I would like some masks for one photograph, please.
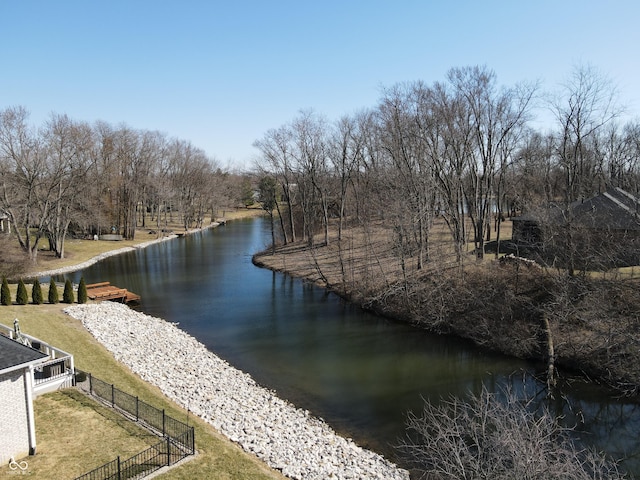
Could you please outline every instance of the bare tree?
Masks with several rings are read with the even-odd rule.
[[[564,203],[563,208],[565,248],[568,255],[567,271],[570,276],[574,275],[576,264],[575,233],[570,205],[573,201],[591,196],[593,192],[590,184],[594,176],[595,162],[593,152],[588,145],[601,130],[621,113],[621,109],[616,103],[616,91],[608,79],[592,67],[576,67],[559,95],[552,100],[551,107],[560,128],[558,133],[557,152],[559,162],[564,174]]]
[[[344,116],[336,122],[330,141],[329,152],[328,154],[334,170],[338,185],[337,203],[338,223],[338,243],[342,238],[342,233],[345,220],[349,188],[352,184],[353,176],[356,173],[362,153],[362,147],[363,139],[362,134],[358,129],[360,125],[354,118]]]
[[[98,121],[94,126],[95,138],[95,156],[94,170],[92,174],[93,180],[90,190],[91,208],[93,212],[93,222],[90,227],[94,234],[101,234],[105,232],[110,232],[112,227],[117,228],[118,220],[119,188],[121,177],[118,172],[118,164],[116,160],[116,136],[115,129],[106,122]]]
[[[579,66],[574,68],[568,80],[559,93],[551,101],[550,107],[556,118],[559,128],[557,146],[557,155],[564,172],[565,186],[565,203],[568,204],[582,197],[589,196],[594,192],[588,187],[594,172],[594,158],[587,142],[622,113],[622,108],[616,103],[617,93],[610,80],[591,66]]]
[[[612,122],[602,130],[601,134],[596,136],[596,142],[594,146],[596,153],[596,158],[599,162],[598,175],[598,192],[604,191],[607,186],[613,186],[622,188],[637,196],[640,192],[640,146],[640,123],[634,122],[625,124],[621,129],[616,122]]]
[[[51,250],[60,258],[64,258],[65,250],[65,241],[71,222],[75,219],[91,214],[90,209],[86,202],[87,192],[91,183],[88,175],[93,166],[94,139],[92,130],[88,124],[73,121],[65,115],[52,114],[42,133],[43,143],[47,157],[46,168],[43,172],[47,178],[48,188],[51,194],[52,207],[46,222],[46,234],[49,240]]]
[[[418,115],[418,98],[422,89],[421,84],[404,86],[399,85],[386,92],[379,108],[383,130],[382,145],[392,164],[394,170],[387,178],[395,182],[393,187],[395,199],[406,205],[389,212],[395,227],[400,252],[416,259],[416,268],[421,270],[428,259],[429,232],[433,216],[435,197],[432,162],[426,151],[422,129],[430,127],[425,124],[425,118]]]
[[[298,166],[297,179],[297,185],[300,196],[302,212],[305,228],[305,235],[309,244],[313,245],[315,232],[317,224],[317,218],[320,217],[324,236],[324,244],[329,245],[329,204],[334,192],[332,179],[329,173],[329,161],[327,157],[328,144],[326,119],[312,111],[302,111],[292,124],[292,128],[295,147],[294,154]]]
[[[286,206],[286,217],[288,228],[285,224],[285,215],[279,215],[283,237],[285,244],[296,240],[296,229],[294,215],[294,209],[297,187],[294,180],[293,167],[293,134],[290,126],[283,126],[277,129],[269,130],[261,140],[256,141],[253,145],[260,150],[264,164],[260,169],[266,172],[270,172],[279,183],[283,198]]]
[[[32,262],[36,262],[39,242],[44,235],[46,221],[51,207],[50,198],[42,193],[47,190],[45,185],[46,157],[40,144],[40,140],[32,128],[27,124],[28,112],[21,106],[0,111],[0,172],[2,176],[1,193],[2,208],[8,216],[21,247],[29,256]]]
[[[626,476],[618,471],[617,465],[596,452],[580,448],[570,437],[570,430],[560,427],[556,418],[545,408],[535,410],[530,402],[523,402],[509,389],[503,393],[490,393],[484,385],[479,395],[471,394],[467,400],[452,397],[437,404],[425,401],[424,408],[420,415],[409,413],[407,421],[408,436],[399,447],[418,475],[424,479],[508,480],[512,479],[533,480],[587,480],[622,479]]]
[[[498,170],[506,168],[516,144],[518,135],[527,120],[527,114],[536,86],[522,86],[515,88],[498,90],[495,73],[484,67],[473,67],[449,70],[448,79],[467,104],[473,128],[474,149],[468,159],[468,179],[465,195],[474,229],[476,253],[481,258],[484,254],[485,230],[490,230],[491,215],[497,200],[493,197]]]
[[[265,175],[260,179],[258,187],[259,193],[259,201],[261,202],[262,208],[268,215],[270,220],[271,242],[272,254],[275,254],[276,243],[274,223],[274,210],[277,206],[276,183],[275,179],[271,176]]]
[[[193,226],[201,226],[205,212],[211,203],[211,192],[207,189],[213,177],[213,171],[211,163],[202,150],[196,148],[187,141],[175,141],[171,147],[172,163],[172,175],[173,187],[182,217],[183,228],[187,230]]]
[[[542,206],[547,206],[559,195],[560,174],[554,160],[554,138],[550,135],[543,135],[536,131],[530,130],[525,133],[515,157],[515,162],[509,174],[512,178],[509,183],[513,189],[511,193],[510,204],[510,216],[531,212],[535,209]]]
[[[457,263],[462,273],[464,248],[467,241],[466,223],[467,211],[465,200],[464,180],[465,176],[467,160],[472,154],[473,146],[473,126],[466,102],[458,95],[451,91],[448,85],[437,82],[431,90],[431,110],[436,120],[429,144],[432,152],[431,156],[434,162],[434,173],[438,190],[437,205],[438,213],[444,218],[452,235]]]

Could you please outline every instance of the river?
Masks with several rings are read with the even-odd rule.
[[[110,258],[66,277],[77,283],[82,275],[87,283],[107,281],[141,295],[140,311],[174,322],[232,365],[252,375],[257,382],[278,392],[280,396],[324,419],[338,431],[365,446],[396,460],[393,447],[404,434],[404,420],[408,411],[420,412],[423,398],[434,401],[454,395],[463,396],[470,391],[478,393],[484,384],[491,392],[509,386],[515,391],[544,402],[545,385],[534,380],[539,365],[484,351],[458,339],[434,335],[370,314],[311,284],[254,266],[251,262],[252,254],[265,248],[270,237],[267,222],[261,219],[231,221],[226,225]],[[564,375],[562,389],[565,396],[549,406],[571,426],[576,425],[584,442],[624,460],[623,466],[640,478],[640,408],[634,403],[615,399],[605,390],[582,380]]]

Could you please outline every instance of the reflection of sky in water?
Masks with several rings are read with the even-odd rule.
[[[508,386],[519,395],[545,402],[544,386],[531,378],[523,383],[523,372],[535,373],[532,364],[471,348],[465,341],[433,335],[371,315],[310,284],[256,267],[251,262],[252,253],[264,249],[270,235],[266,221],[233,221],[210,232],[188,236],[108,259],[68,278],[77,282],[82,274],[88,283],[107,281],[141,295],[143,312],[174,322],[235,366],[249,373],[260,383],[275,390],[298,406],[310,410],[359,442],[392,456],[390,446],[403,434],[405,413],[409,410],[421,411],[423,397],[434,401],[454,395],[463,396],[470,391],[478,393],[484,383],[491,392]],[[640,449],[635,433],[639,431],[640,413],[635,406],[606,399],[602,391],[581,381],[562,388],[568,395],[548,407],[564,417],[565,426],[577,425],[586,443],[620,455],[632,456]]]

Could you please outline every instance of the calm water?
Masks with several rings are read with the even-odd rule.
[[[277,391],[279,395],[323,418],[337,430],[360,443],[393,458],[393,446],[403,434],[405,413],[410,410],[420,411],[423,397],[432,400],[479,390],[484,383],[492,391],[507,384],[543,401],[545,387],[530,379],[523,383],[523,373],[536,374],[536,365],[481,351],[459,340],[433,335],[371,315],[312,285],[251,265],[251,254],[265,248],[270,237],[267,222],[259,220],[233,221],[223,227],[156,245],[109,259],[68,277],[77,283],[82,275],[88,283],[107,281],[142,295],[141,311],[174,322],[231,364],[249,373],[261,384]],[[563,387],[566,398],[551,406],[565,417],[567,424],[579,426],[586,443],[614,453],[618,457],[630,457],[625,464],[640,477],[639,453],[640,410],[635,404],[615,401],[602,390],[575,379]]]

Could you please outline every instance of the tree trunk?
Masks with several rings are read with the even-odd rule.
[[[542,318],[542,322],[545,335],[547,351],[547,385],[548,391],[547,396],[552,397],[553,395],[553,389],[556,385],[555,364],[555,355],[553,337],[547,315],[543,312]]]

